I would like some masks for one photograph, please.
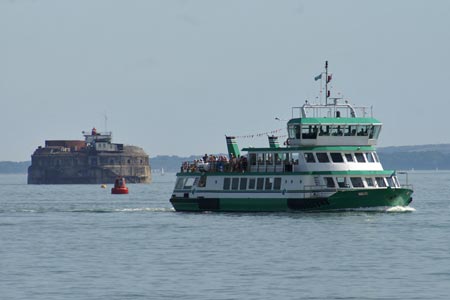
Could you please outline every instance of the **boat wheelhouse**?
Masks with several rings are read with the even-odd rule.
[[[287,123],[288,138],[281,147],[276,136],[269,136],[269,146],[262,148],[251,147],[242,149],[246,154],[242,155],[234,137],[227,137],[228,157],[207,156],[194,162],[185,162],[177,175],[177,181],[170,201],[177,211],[257,211],[336,210],[377,207],[407,206],[412,200],[412,188],[408,183],[400,184],[396,171],[383,169],[375,148],[383,124],[372,116],[372,109],[367,107],[356,107],[340,98],[330,98],[326,87],[325,104],[311,104],[307,102],[302,106],[293,108],[291,118]],[[328,71],[326,63],[325,78],[329,81]]]

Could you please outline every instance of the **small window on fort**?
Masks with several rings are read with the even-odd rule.
[[[343,158],[341,153],[337,152],[339,153],[330,153],[331,158],[334,163],[339,163],[344,162]]]
[[[127,161],[128,164],[131,164],[131,160],[129,158]]]
[[[357,162],[361,163],[365,163],[366,162],[364,156],[364,154],[362,153],[355,153],[355,157],[357,161]]]
[[[320,153],[316,153],[317,158],[320,163],[326,163],[330,162],[329,158],[327,153],[322,153],[318,152]]]

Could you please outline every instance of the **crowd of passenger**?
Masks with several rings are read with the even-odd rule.
[[[211,155],[205,154],[202,158],[194,160],[193,162],[184,162],[181,168],[181,172],[243,172],[247,171],[248,163],[247,157],[238,155],[237,158],[235,155],[231,154],[229,159],[226,155]]]

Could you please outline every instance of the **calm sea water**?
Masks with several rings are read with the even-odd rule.
[[[0,299],[252,299],[450,299],[450,172],[414,172],[408,177],[415,189],[414,200],[409,209],[397,209],[390,211],[355,211],[335,213],[272,213],[256,214],[214,213],[175,213],[168,202],[175,179],[173,174],[155,175],[152,185],[129,185],[130,195],[110,195],[110,186],[106,190],[97,185],[26,185],[26,175],[0,175]]]

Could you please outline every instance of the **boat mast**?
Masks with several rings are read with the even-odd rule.
[[[328,89],[328,61],[326,61],[325,66],[325,91],[326,105],[328,105],[328,96],[329,98]]]

